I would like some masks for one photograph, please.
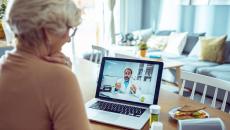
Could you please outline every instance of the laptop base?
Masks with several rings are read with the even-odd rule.
[[[113,125],[130,129],[141,129],[145,124],[148,120],[149,116],[149,110],[147,107],[146,110],[140,117],[131,116],[117,113],[114,113],[101,110],[95,109],[90,108],[91,105],[98,101],[100,101],[100,99],[97,99],[95,98],[87,102],[85,106],[86,106],[87,110],[87,115],[90,120],[102,123]]]

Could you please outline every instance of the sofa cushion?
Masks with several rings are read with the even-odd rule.
[[[164,50],[164,52],[170,53],[178,55],[181,55],[184,48],[187,37],[188,32],[187,34],[187,32],[181,33],[176,32],[172,32],[169,37],[167,46],[166,47]]]
[[[186,43],[184,48],[182,54],[187,55],[188,55],[196,44],[199,39],[200,36],[205,36],[206,33],[189,33],[187,37]]]
[[[198,59],[198,57],[185,57],[183,58],[178,58],[175,60],[182,62],[184,64],[181,68],[182,70],[190,72],[196,73],[198,68],[203,67],[207,67],[219,65],[217,63],[213,62],[203,61]]]
[[[201,43],[201,46],[200,59],[208,61],[216,62],[221,63],[223,63],[224,59],[223,57],[224,51],[225,39],[226,41],[227,36],[225,35],[218,37],[213,37],[201,38],[199,39]]]
[[[186,58],[188,56],[182,55],[176,55],[171,53],[163,52],[162,50],[161,54],[162,58],[168,59],[175,60],[183,58]]]
[[[169,58],[169,60],[175,60],[183,63],[183,66],[181,68],[182,71],[186,71],[196,73],[198,69],[204,67],[208,67],[217,66],[218,64],[213,62],[209,62],[203,61],[198,60],[198,57],[191,57],[181,56],[177,56],[179,57]],[[163,70],[162,79],[166,81],[175,83],[176,82],[175,73],[176,75],[175,69],[165,69]]]
[[[211,70],[210,75],[216,78],[228,81],[230,81],[230,75],[229,77],[230,73],[229,71],[223,72],[216,71],[212,71]]]
[[[188,64],[183,66],[182,69],[183,70],[193,72],[195,72],[196,74],[197,70],[197,69],[204,67],[215,66],[217,65],[217,63],[211,62],[199,61],[195,61],[197,62],[192,62]]]
[[[225,44],[224,58],[224,63],[230,63],[230,41],[226,41]]]
[[[198,41],[195,46],[194,46],[192,50],[189,54],[188,56],[193,56],[200,57],[200,59],[201,59],[200,55],[201,57],[202,46],[201,48],[202,44],[201,46],[202,42],[202,38],[204,42],[205,41],[206,41],[210,39],[216,39],[213,37],[206,38],[200,37]],[[228,57],[228,54],[230,54],[230,48],[229,49],[225,50],[227,49],[224,50],[220,50],[223,52],[220,54],[224,54],[221,56],[223,57],[223,55],[224,55],[226,60],[227,59],[229,58],[229,62],[230,60],[230,56]],[[224,48],[229,47],[230,47],[230,45],[228,43],[227,46]],[[218,60],[221,59],[222,60],[220,57]],[[224,45],[226,45],[225,43]]]
[[[196,44],[191,51],[188,56],[192,57],[190,56],[195,57],[193,56],[198,57],[200,56],[201,48],[201,43],[199,39]]]
[[[159,36],[153,35],[147,40],[146,44],[147,42],[148,47],[152,48],[154,50],[164,50],[167,45],[169,36]]]
[[[230,81],[230,75],[229,77],[230,73],[230,64],[222,64],[220,65],[209,67],[198,68],[197,71],[197,73],[205,75],[210,76],[221,79],[225,80]]]

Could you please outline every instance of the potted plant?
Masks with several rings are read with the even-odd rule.
[[[7,4],[7,0],[2,0],[2,3],[0,9],[0,39],[3,39],[5,36],[2,23],[2,20],[4,16]]]
[[[147,52],[148,47],[146,43],[142,41],[141,41],[138,46],[139,48],[139,50],[140,54],[139,52],[140,56],[145,57]]]

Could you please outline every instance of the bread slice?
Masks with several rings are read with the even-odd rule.
[[[178,109],[178,111],[185,112],[194,112],[205,109],[206,108],[208,107],[206,106],[196,106],[184,105],[184,106]]]

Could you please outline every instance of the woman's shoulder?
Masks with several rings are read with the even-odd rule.
[[[41,79],[43,83],[44,84],[43,89],[45,89],[45,91],[54,93],[54,91],[57,92],[61,92],[60,94],[64,92],[68,91],[68,93],[74,89],[79,88],[79,85],[77,79],[75,75],[69,68],[64,66],[65,65],[54,64],[50,64],[42,71],[43,78]]]
[[[48,76],[50,76],[46,78],[49,78],[51,80],[58,80],[56,79],[63,80],[68,80],[74,78],[75,78],[75,76],[71,69],[64,65],[56,63],[51,63],[47,62],[45,66],[44,64],[44,70],[43,70],[44,72],[42,73],[46,74],[47,71],[48,73],[47,77]]]

